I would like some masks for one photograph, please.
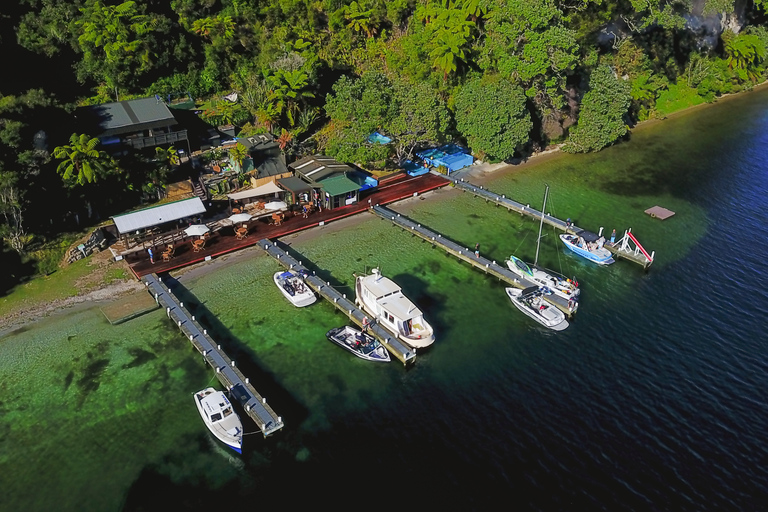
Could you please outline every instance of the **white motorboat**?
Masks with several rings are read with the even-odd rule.
[[[537,287],[530,287],[523,290],[509,287],[504,289],[514,305],[524,313],[546,327],[558,331],[562,330],[568,327],[568,323],[563,312],[543,298],[543,291]]]
[[[431,345],[435,340],[433,329],[425,320],[421,311],[414,303],[403,294],[401,288],[391,280],[381,275],[379,269],[373,269],[371,275],[356,276],[356,302],[377,321],[379,325],[413,348],[422,348]]]
[[[372,336],[350,326],[336,327],[327,332],[326,336],[332,342],[351,352],[358,357],[370,361],[390,362],[390,354],[382,344]]]
[[[580,236],[569,234],[560,234],[560,239],[569,250],[589,260],[601,265],[606,265],[614,263],[611,252],[604,247],[605,240],[602,236],[592,241],[586,240],[584,236]]]
[[[242,442],[243,430],[241,421],[224,393],[209,387],[194,394],[196,406],[206,426],[215,437],[238,453],[242,453]]]
[[[317,298],[314,292],[304,281],[304,277],[301,273],[291,270],[275,273],[273,277],[275,283],[286,298],[296,307],[304,307],[312,304],[316,302]]]
[[[531,282],[538,286],[546,287],[551,292],[569,301],[577,301],[580,294],[578,283],[575,279],[570,279],[558,273],[551,270],[542,268],[537,265],[544,217],[549,187],[546,186],[536,250],[536,257],[534,263],[530,265],[513,255],[506,262],[509,269],[519,275],[521,278]]]
[[[538,286],[545,287],[551,292],[568,300],[577,300],[580,294],[578,283],[575,279],[570,279],[551,270],[529,265],[515,256],[510,256],[510,259],[506,261],[508,268],[517,274],[522,278],[532,282]]]

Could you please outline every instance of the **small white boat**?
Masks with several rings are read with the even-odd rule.
[[[286,298],[296,307],[304,307],[312,304],[316,302],[317,298],[314,292],[308,285],[304,283],[303,275],[298,272],[291,270],[275,273],[273,277],[275,283]]]
[[[194,394],[196,406],[206,426],[215,437],[238,453],[242,453],[242,442],[243,430],[241,421],[224,393],[209,387]]]
[[[409,299],[402,292],[401,288],[391,280],[381,275],[379,269],[373,269],[371,275],[356,276],[356,302],[384,328],[412,348],[423,348],[432,344],[435,340],[432,327],[426,322],[420,309]]]
[[[568,249],[581,256],[600,265],[607,265],[615,262],[610,251],[604,248],[605,239],[601,237],[591,243],[580,236],[569,234],[560,234],[560,239]]]
[[[546,327],[558,331],[562,330],[568,327],[568,323],[563,312],[553,305],[544,300],[542,291],[537,287],[530,287],[523,290],[509,287],[504,289],[514,305],[524,313]]]
[[[390,354],[382,344],[372,336],[350,326],[336,327],[327,332],[326,336],[332,342],[351,352],[360,358],[371,361],[390,362]]]
[[[508,268],[522,278],[530,281],[541,287],[545,287],[553,293],[567,300],[577,300],[580,294],[578,283],[575,279],[569,279],[562,275],[547,269],[543,269],[534,265],[529,265],[515,256],[510,256],[510,259],[506,261]]]

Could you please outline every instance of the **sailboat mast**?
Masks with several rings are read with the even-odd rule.
[[[544,211],[545,211],[548,192],[548,185],[544,185],[546,186],[543,205],[541,212],[540,226],[539,231],[537,242],[536,257],[535,256],[534,266],[537,266],[540,244],[541,234],[543,225],[544,215]]]

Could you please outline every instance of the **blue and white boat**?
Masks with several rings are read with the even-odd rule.
[[[194,394],[197,409],[206,426],[215,437],[238,453],[242,453],[242,445],[243,429],[240,419],[233,409],[232,405],[223,392],[210,387]]]
[[[615,262],[611,253],[603,247],[605,239],[601,237],[593,241],[587,241],[581,236],[566,233],[559,235],[561,240],[567,248],[582,257],[601,265],[607,265]]]

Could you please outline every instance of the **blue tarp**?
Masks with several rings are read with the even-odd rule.
[[[428,168],[410,161],[411,160],[406,160],[402,167],[410,176],[418,176],[429,172]]]
[[[385,144],[391,142],[391,138],[385,136],[377,132],[372,133],[368,138],[368,142],[372,143]]]
[[[358,191],[362,191],[377,187],[378,185],[378,180],[374,177],[360,171],[355,171],[347,176],[362,187]]]
[[[473,163],[473,157],[467,153],[467,150],[455,144],[450,144],[437,148],[432,148],[416,154],[430,165],[435,167],[444,166],[451,172],[455,171],[470,165]]]

